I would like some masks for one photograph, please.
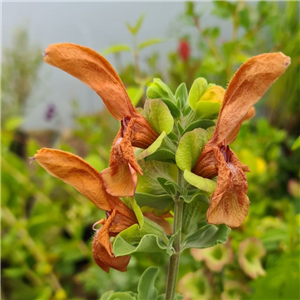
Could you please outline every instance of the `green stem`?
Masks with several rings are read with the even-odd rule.
[[[173,234],[177,234],[174,239],[173,245],[175,252],[170,258],[167,283],[165,300],[173,300],[175,296],[175,293],[177,282],[179,266],[181,247],[181,234],[182,226],[183,208],[184,202],[180,198],[180,194],[178,191],[175,196],[174,211]],[[178,175],[178,183],[181,188],[182,176],[182,172],[180,171]]]

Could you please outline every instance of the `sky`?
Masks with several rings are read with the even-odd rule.
[[[145,14],[145,19],[138,37],[139,42],[151,38],[160,38],[165,39],[164,43],[152,46],[144,51],[141,57],[142,61],[153,51],[158,51],[165,60],[159,61],[162,65],[166,64],[167,52],[176,50],[180,25],[177,17],[184,12],[184,2],[178,2],[41,2],[2,2],[2,50],[8,48],[12,45],[14,33],[18,27],[28,29],[31,44],[38,44],[43,50],[51,43],[69,42],[83,45],[100,52],[113,44],[131,44],[131,37],[124,23],[134,24],[142,14]],[[61,71],[43,63],[39,73],[39,83],[34,89],[30,97],[24,127],[30,129],[35,127],[44,128],[53,128],[57,129],[71,127],[73,110],[70,99],[77,99],[81,113],[90,113],[102,108],[103,103],[95,93],[76,79]],[[44,115],[49,105],[55,105],[57,112],[57,117],[52,122],[45,122]],[[211,3],[197,3],[198,8],[209,11]],[[125,52],[122,56],[123,63],[132,62],[132,56]],[[210,25],[215,21],[208,16],[204,15],[203,19],[206,26]],[[107,58],[115,68],[115,63],[112,55],[108,55]]]

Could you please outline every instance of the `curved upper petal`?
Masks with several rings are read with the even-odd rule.
[[[217,122],[215,131],[211,139],[214,145],[219,145],[225,141],[227,145],[234,140],[238,132],[236,130],[237,126],[240,126],[241,122],[252,106],[262,97],[277,78],[283,74],[290,63],[290,58],[286,56],[283,53],[279,52],[277,53],[268,53],[255,56],[250,59],[239,68],[230,82],[226,90],[223,102]],[[231,132],[235,131],[234,134]]]
[[[136,220],[135,216],[132,210],[125,205],[120,199],[109,194],[104,189],[100,175],[101,174],[81,158],[68,152],[54,149],[42,148],[38,152],[34,157],[37,162],[51,175],[60,179],[66,183],[72,186],[92,202],[99,208],[106,211],[111,211],[116,208],[118,214],[133,220]]]
[[[74,44],[67,43],[50,44],[45,51],[44,61],[45,62],[62,70],[77,78],[86,84],[96,92],[100,96],[110,112],[115,119],[120,120],[127,116],[134,116],[138,114],[132,103],[120,78],[115,70],[105,58],[95,51],[89,48]]]

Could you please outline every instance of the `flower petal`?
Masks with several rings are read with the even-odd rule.
[[[153,212],[146,212],[148,213],[143,213],[143,215],[160,226],[161,227],[162,227],[164,231],[167,235],[171,235],[172,233],[172,229],[170,224],[165,218],[173,217],[170,213],[165,215],[158,216]]]
[[[216,190],[212,196],[211,196],[209,208],[207,212],[207,222],[211,224],[225,224],[230,227],[233,228],[240,226],[246,217],[248,212],[250,203],[247,194],[248,185],[247,184],[246,177],[242,168],[243,165],[239,162],[233,151],[229,150],[231,158],[230,162],[226,162],[218,146],[213,148],[218,165],[218,177]]]
[[[117,197],[133,196],[135,192],[137,183],[137,171],[142,175],[142,171],[135,158],[130,140],[131,127],[129,125],[133,123],[129,123],[123,138],[122,127],[119,131],[114,141],[110,156],[109,168],[105,169],[101,172],[101,177],[102,181],[107,193]]]
[[[60,179],[66,183],[72,186],[92,202],[99,208],[106,211],[111,211],[115,200],[112,196],[107,194],[104,189],[101,180],[100,173],[78,156],[72,154],[64,151],[46,148],[41,148],[34,157],[39,164],[51,175]]]
[[[252,106],[245,116],[243,118],[237,125],[229,134],[227,137],[226,142],[229,145],[233,143],[237,136],[239,132],[240,128],[242,124],[242,123],[254,117],[255,115],[255,108]]]
[[[121,160],[116,160],[115,165],[117,167],[111,167],[104,169],[101,173],[102,181],[105,188],[106,192],[113,196],[119,197],[134,196],[136,188],[137,182],[137,174],[133,168],[123,159],[119,159]]]
[[[283,74],[290,63],[290,58],[286,56],[283,53],[280,52],[276,53],[268,53],[255,56],[242,65],[231,80],[225,93],[223,104],[220,112],[215,131],[212,138],[214,145],[220,145],[225,140],[227,145],[229,144],[227,139],[231,136],[230,140],[232,140],[232,133],[253,105],[262,97],[277,78]]]
[[[68,43],[61,43],[49,45],[45,52],[44,62],[45,62],[62,70],[77,78],[86,84],[96,92],[100,96],[110,112],[115,119],[120,120],[127,116],[134,116],[138,114],[131,101],[121,80],[116,72],[106,59],[95,51],[89,48],[74,44]]]
[[[46,148],[41,148],[34,157],[39,164],[51,175],[60,179],[66,183],[72,186],[92,202],[99,208],[109,212],[116,208],[117,214],[121,214],[125,218],[132,220],[136,220],[135,216],[132,210],[123,203],[120,199],[109,194],[104,189],[101,178],[100,173],[78,156],[72,154],[64,151]]]
[[[147,120],[141,115],[139,115],[133,119],[132,118],[133,122],[131,134],[131,142],[134,147],[136,147],[144,149],[148,148],[158,137],[159,135],[151,126]]]
[[[130,256],[115,257],[112,251],[112,245],[110,241],[109,229],[112,222],[115,216],[116,211],[114,210],[112,214],[100,229],[96,233],[93,239],[92,247],[93,255],[95,261],[98,265],[102,269],[107,272],[109,272],[110,268],[113,268],[120,271],[125,272],[128,264],[130,260]]]

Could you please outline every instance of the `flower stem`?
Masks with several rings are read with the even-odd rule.
[[[175,196],[174,211],[173,236],[176,235],[174,239],[173,245],[175,252],[170,258],[169,265],[166,292],[165,300],[174,300],[175,295],[175,291],[177,283],[178,274],[180,257],[181,247],[181,233],[182,225],[183,209],[184,201],[180,199],[180,194],[178,191]],[[179,186],[181,186],[182,176],[181,170],[178,175],[178,180]]]

